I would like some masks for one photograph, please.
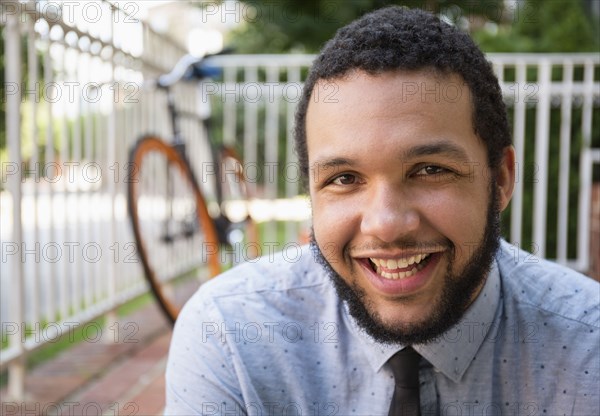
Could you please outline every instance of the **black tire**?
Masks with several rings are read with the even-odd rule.
[[[156,136],[145,136],[139,140],[129,154],[128,195],[128,210],[137,246],[137,254],[141,261],[145,276],[162,310],[171,323],[175,322],[181,308],[187,299],[203,281],[218,274],[221,269],[219,258],[219,245],[214,223],[208,212],[205,200],[187,163],[175,149]],[[168,193],[167,186],[171,186],[172,193]],[[188,262],[187,267],[180,267],[184,262]]]

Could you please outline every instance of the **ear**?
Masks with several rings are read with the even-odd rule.
[[[503,155],[497,171],[496,183],[499,201],[499,207],[502,212],[507,207],[513,194],[515,178],[515,151],[513,146],[509,146],[503,149]]]

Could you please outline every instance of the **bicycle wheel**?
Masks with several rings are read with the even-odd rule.
[[[188,164],[176,150],[157,137],[147,136],[139,140],[131,151],[129,157],[128,198],[128,209],[140,259],[148,282],[163,311],[171,322],[175,322],[180,309],[187,299],[202,282],[220,272],[218,253],[219,246],[214,224],[208,213],[205,201]]]
[[[258,256],[260,252],[260,246],[257,226],[250,213],[250,206],[251,198],[247,179],[244,173],[244,167],[240,159],[232,148],[223,145],[220,150],[220,183],[222,198],[222,206],[223,214],[227,217],[231,224],[228,231],[229,233],[228,240],[238,253],[241,260],[249,260]]]

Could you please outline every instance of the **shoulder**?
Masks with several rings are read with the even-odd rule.
[[[202,309],[204,316],[211,315],[214,320],[226,319],[252,320],[262,317],[278,315],[287,309],[290,313],[305,313],[329,300],[332,287],[322,268],[315,261],[309,246],[287,245],[288,249],[275,253],[270,253],[256,260],[239,265],[203,284],[186,305],[181,314],[188,314]]]
[[[584,275],[566,267],[540,258],[522,250],[506,242],[502,241],[497,257],[502,283],[502,290],[505,297],[505,302],[512,300],[523,307],[554,315],[572,321],[578,322],[587,326],[600,327],[600,283]]]
[[[257,259],[251,260],[232,268],[204,284],[198,291],[203,297],[228,297],[264,291],[279,291],[322,284],[325,280],[321,269],[315,262],[309,246],[289,245],[283,251],[269,253]]]

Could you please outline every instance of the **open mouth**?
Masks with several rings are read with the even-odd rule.
[[[374,272],[383,278],[392,280],[403,279],[413,276],[425,267],[430,261],[433,253],[423,253],[409,256],[392,259],[369,258],[369,264]]]

